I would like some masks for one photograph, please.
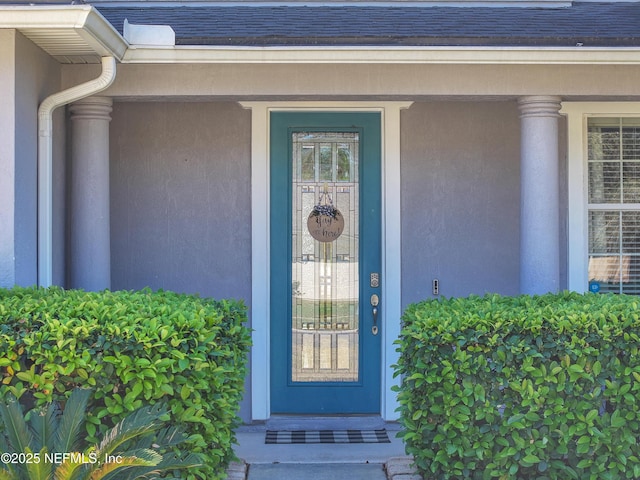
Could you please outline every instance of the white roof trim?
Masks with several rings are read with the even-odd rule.
[[[181,46],[169,48],[152,48],[131,46],[122,59],[123,63],[144,64],[149,63],[305,63],[410,64],[414,63],[427,64],[583,64],[640,65],[640,48],[552,47],[385,47],[378,46],[366,47],[213,47]]]
[[[115,28],[93,7],[86,5],[49,5],[27,6],[0,6],[0,28],[16,29],[62,63],[100,63],[100,58],[104,56],[112,56],[119,60],[122,59],[128,47],[127,43]]]

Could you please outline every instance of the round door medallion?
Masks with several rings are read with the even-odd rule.
[[[314,239],[324,243],[335,241],[342,233],[344,229],[344,218],[339,210],[330,205],[317,205],[312,211],[309,216],[307,222],[308,231]]]

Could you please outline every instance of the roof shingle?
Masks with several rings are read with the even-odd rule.
[[[133,24],[170,25],[176,33],[176,43],[180,45],[232,45],[236,46],[323,45],[419,45],[442,46],[574,46],[579,43],[585,46],[640,46],[640,2],[603,3],[574,3],[572,7],[558,8],[382,6],[258,6],[161,6],[119,7],[101,6],[97,8],[121,33],[125,17]]]

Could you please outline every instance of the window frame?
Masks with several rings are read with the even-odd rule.
[[[589,215],[590,205],[588,195],[588,120],[595,117],[640,118],[640,102],[564,102],[560,113],[567,118],[567,171],[568,183],[567,187],[568,203],[567,234],[567,288],[572,291],[585,292],[589,290],[588,272],[589,252]],[[617,210],[618,204],[610,204],[611,208]]]

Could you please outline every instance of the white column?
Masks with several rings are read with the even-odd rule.
[[[555,96],[527,96],[519,99],[521,123],[521,166],[520,291],[525,294],[541,294],[559,291],[559,259],[560,255],[559,222],[559,193],[558,122],[561,99]]]
[[[110,252],[110,203],[109,180],[109,123],[111,119],[112,99],[105,97],[90,97],[74,103],[70,106],[72,125],[71,207],[70,228],[70,283],[72,288],[80,288],[91,291],[97,291],[110,288],[111,281]]]

